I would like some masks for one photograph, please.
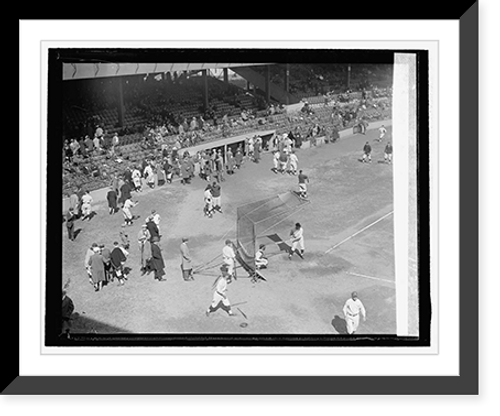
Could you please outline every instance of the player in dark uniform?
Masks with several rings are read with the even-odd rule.
[[[372,149],[368,141],[367,141],[364,146],[363,149],[364,155],[363,153],[362,162],[364,163],[368,161],[369,162],[371,162],[371,153]]]

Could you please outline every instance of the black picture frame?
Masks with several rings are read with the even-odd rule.
[[[157,377],[153,376],[116,377],[108,376],[88,376],[84,377],[70,376],[19,376],[19,310],[11,307],[9,315],[13,324],[5,347],[12,362],[16,358],[17,366],[2,371],[3,378],[1,386],[3,395],[59,395],[63,394],[110,395],[324,395],[369,395],[390,394],[421,395],[478,394],[478,197],[478,2],[474,2],[460,17],[460,238],[460,306],[460,376],[373,376],[369,377],[311,376],[284,377],[280,376],[204,376],[200,377],[178,376]],[[11,296],[19,298],[19,287],[12,284]]]

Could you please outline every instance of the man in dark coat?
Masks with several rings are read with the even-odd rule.
[[[152,237],[151,242],[151,254],[150,267],[154,272],[154,278],[161,282],[167,280],[162,277],[165,276],[165,272],[164,268],[165,266],[161,251],[159,244],[159,237]]]
[[[111,186],[107,194],[107,198],[109,210],[109,215],[114,214],[118,211],[117,202],[117,195],[116,191],[113,186]]]
[[[130,188],[131,189],[135,189],[135,187],[133,183],[132,174],[132,173],[131,169],[127,167],[123,175],[124,177],[124,181],[129,184]],[[126,199],[126,198],[122,200],[125,201]]]
[[[72,207],[70,207],[68,212],[66,216],[66,225],[68,232],[68,238],[72,241],[74,241],[75,237],[74,228],[74,221],[76,220],[76,216],[74,215],[74,211]]]
[[[127,199],[131,199],[131,190],[133,189],[128,181],[125,178],[125,181],[123,185],[121,186],[120,191],[120,198],[119,202],[124,203]]]
[[[61,316],[62,320],[62,332],[69,340],[70,336],[71,322],[71,317],[73,313],[74,309],[74,305],[72,299],[68,297],[66,292],[67,291],[63,290],[62,299],[62,312]]]
[[[149,231],[151,241],[155,238],[156,238],[160,239],[160,235],[158,226],[155,222],[153,216],[152,215],[147,218],[146,223],[147,230]]]
[[[127,277],[124,272],[123,266],[126,260],[126,257],[123,251],[119,246],[118,242],[115,241],[113,244],[115,246],[111,252],[111,260],[110,260],[112,272],[112,282],[115,276],[118,280],[120,285],[124,285],[124,281]]]

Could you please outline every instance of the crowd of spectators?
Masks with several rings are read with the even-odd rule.
[[[297,114],[286,114],[280,106],[270,106],[265,112],[258,114],[243,109],[238,117],[223,116],[215,125],[212,121],[205,121],[202,116],[185,119],[177,126],[167,124],[146,126],[142,132],[124,136],[119,136],[116,131],[107,132],[97,125],[93,136],[87,135],[82,139],[65,140],[63,152],[63,177],[64,189],[68,190],[76,186],[83,186],[92,190],[107,186],[112,176],[116,173],[135,163],[146,155],[154,161],[155,155],[159,156],[164,148],[170,151],[188,148],[196,145],[225,137],[238,135],[260,130],[273,129],[279,134],[293,131],[295,136],[301,137],[303,141],[356,125],[362,120],[367,123],[376,120],[386,118],[390,112],[390,99],[378,97],[369,99],[355,98],[347,102],[333,99],[327,103],[310,104],[306,100]]]
[[[119,128],[106,125],[98,114],[89,116],[74,129],[63,145],[63,181],[65,190],[78,185],[88,187],[92,190],[106,185],[112,175],[134,162],[137,154],[153,154],[163,148],[182,149],[225,137],[247,134],[252,131],[272,129],[280,133],[296,130],[305,140],[334,128],[338,130],[350,127],[363,120],[367,122],[387,117],[390,106],[391,88],[378,88],[369,84],[364,86],[374,87],[369,90],[365,88],[354,92],[349,89],[337,94],[333,89],[319,95],[314,103],[303,100],[303,108],[296,114],[287,113],[285,107],[278,103],[266,103],[262,96],[250,94],[236,87],[220,82],[209,82],[210,98],[208,109],[201,108],[200,77],[193,77],[190,81],[187,77],[178,79],[176,83],[160,82],[154,79],[131,80],[124,89],[125,101],[134,105],[126,111],[136,114],[139,123]],[[111,85],[105,84],[102,95],[108,94]],[[100,103],[92,107],[95,111],[102,107]]]

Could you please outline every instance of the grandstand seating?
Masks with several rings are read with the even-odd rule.
[[[115,101],[110,91],[117,87],[112,85],[113,80],[100,81],[97,85],[90,86],[73,84],[64,98],[63,120],[66,127],[66,137],[74,137],[78,126],[83,126],[90,120],[100,124],[108,134],[120,131],[119,158],[100,155],[73,163],[66,162],[63,173],[64,193],[76,186],[84,185],[86,189],[93,190],[108,185],[114,170],[119,171],[153,153],[151,149],[144,149],[141,142],[147,134],[146,125],[158,126],[172,120],[174,124],[186,119],[188,123],[194,117],[202,117],[202,79],[198,75],[182,79],[179,83],[160,82],[152,80],[146,80],[140,77],[130,77],[122,84],[125,104],[124,126],[121,130],[117,129],[118,115]],[[302,90],[303,100],[308,102],[313,110],[313,114],[293,117],[283,113],[268,115],[256,98],[248,94],[242,89],[209,76],[208,81],[210,101],[218,127],[209,119],[205,120],[207,126],[201,134],[201,141],[208,142],[229,136],[243,135],[253,131],[273,128],[280,134],[294,129],[298,126],[308,129],[314,122],[326,127],[332,123],[332,106],[325,104],[324,96]],[[390,117],[390,100],[381,97],[380,101],[387,104],[379,106],[368,105],[363,114],[364,119],[375,120]],[[302,81],[305,86],[311,77],[310,68],[304,65],[295,67],[291,72],[303,77]],[[222,117],[226,115],[230,119],[240,120],[240,123],[223,131],[220,127]],[[239,118],[243,109],[250,111],[255,116],[243,124]],[[356,111],[356,106],[360,103],[352,101],[341,105],[342,111]],[[280,71],[278,65],[272,71],[272,79],[279,82]],[[177,138],[171,134],[163,137],[164,142],[172,144]],[[338,73],[325,78],[329,82],[339,77]],[[338,127],[351,127],[355,121],[351,120],[346,124]],[[353,93],[350,98],[358,98],[361,94]],[[359,72],[370,79],[364,71]]]

